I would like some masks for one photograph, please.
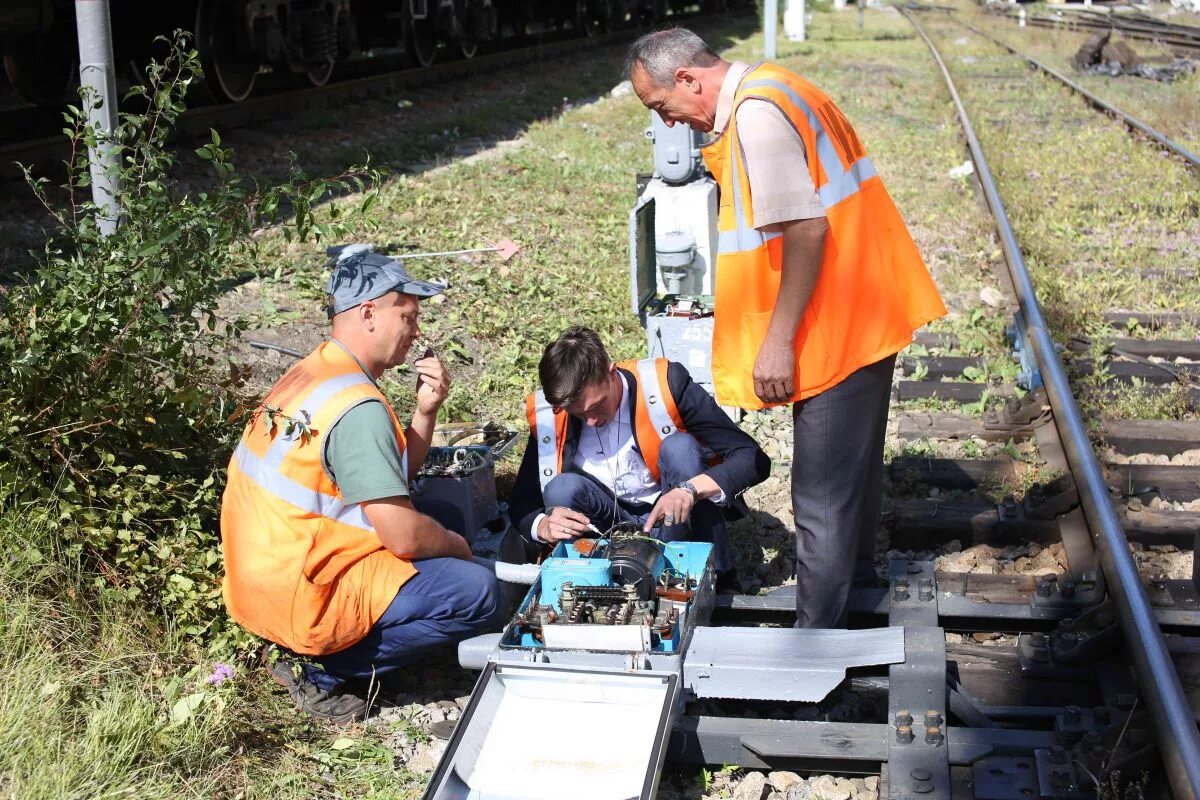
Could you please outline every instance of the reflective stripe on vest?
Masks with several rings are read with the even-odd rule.
[[[678,428],[668,412],[664,395],[669,395],[669,387],[660,385],[656,367],[656,359],[644,359],[637,362],[636,369],[639,384],[648,416],[660,440],[675,432]]]
[[[317,410],[340,392],[352,386],[372,384],[370,380],[361,370],[329,379],[318,385],[297,405]],[[280,431],[276,436],[263,460],[265,465],[272,468],[278,468],[282,463],[293,443],[301,438],[301,432],[295,428],[290,435]],[[407,449],[404,454],[406,458]]]
[[[303,511],[369,531],[373,529],[358,503],[347,506],[339,497],[325,494],[307,487],[283,475],[275,468],[249,450],[243,443],[239,443],[233,455],[233,459],[242,473],[264,491]],[[402,458],[407,462],[407,452]]]
[[[827,208],[834,206],[858,191],[864,181],[877,176],[874,165],[866,155],[861,156],[846,169],[823,122],[807,102],[789,86],[782,82],[770,79],[755,79],[745,83],[743,89],[748,92],[757,88],[766,88],[781,92],[805,115],[809,125],[815,132],[818,159],[827,179],[817,190],[823,205]],[[850,128],[834,131],[846,152],[851,151],[851,140],[861,149],[861,145]]]
[[[636,375],[639,389],[637,393],[638,401],[633,414],[635,441],[644,463],[655,481],[661,480],[659,457],[663,438],[679,430],[685,430],[669,385],[668,377],[669,361],[664,358],[650,358],[635,361],[631,360],[618,363],[618,367]]]
[[[538,475],[542,490],[545,491],[548,484],[561,470],[561,456],[564,443],[560,440],[555,411],[546,399],[543,391],[539,390],[531,398],[532,407],[531,412],[532,426],[536,440],[538,457]]]
[[[731,172],[733,203],[735,218],[734,230],[718,231],[718,254],[738,252],[753,251],[764,246],[767,242],[782,235],[780,232],[765,233],[749,225],[745,217],[745,206],[742,194],[740,166],[740,160],[736,156],[730,159],[729,168]]]

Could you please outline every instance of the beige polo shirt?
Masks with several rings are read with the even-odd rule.
[[[775,105],[765,100],[748,99],[737,108],[737,128],[745,160],[755,225],[760,231],[777,231],[784,222],[824,217],[825,210],[817,193],[807,166],[804,143],[786,115]],[[720,134],[728,126],[738,85],[752,67],[744,63],[734,62],[727,74],[720,89],[712,134]]]

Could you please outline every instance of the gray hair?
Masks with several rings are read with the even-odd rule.
[[[640,65],[656,85],[663,86],[673,84],[676,70],[682,67],[710,67],[720,62],[720,57],[696,34],[689,29],[676,27],[643,35],[631,45],[626,57],[624,71],[626,78],[630,78],[635,67]]]

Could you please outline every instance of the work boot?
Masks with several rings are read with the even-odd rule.
[[[263,665],[271,677],[288,691],[289,696],[299,709],[313,717],[343,725],[364,720],[369,712],[369,702],[351,693],[339,690],[324,690],[307,679],[297,660],[284,650],[269,644],[263,651]],[[272,649],[280,654],[273,663],[269,662]]]

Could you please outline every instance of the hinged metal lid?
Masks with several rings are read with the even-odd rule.
[[[655,298],[657,291],[656,237],[655,228],[655,198],[641,195],[629,216],[630,269],[632,313],[639,316]]]
[[[424,796],[428,800],[557,800],[568,797],[578,800],[624,800],[635,797],[650,800],[655,794],[678,695],[678,675],[671,673],[584,669],[544,664],[492,663],[485,668]]]

